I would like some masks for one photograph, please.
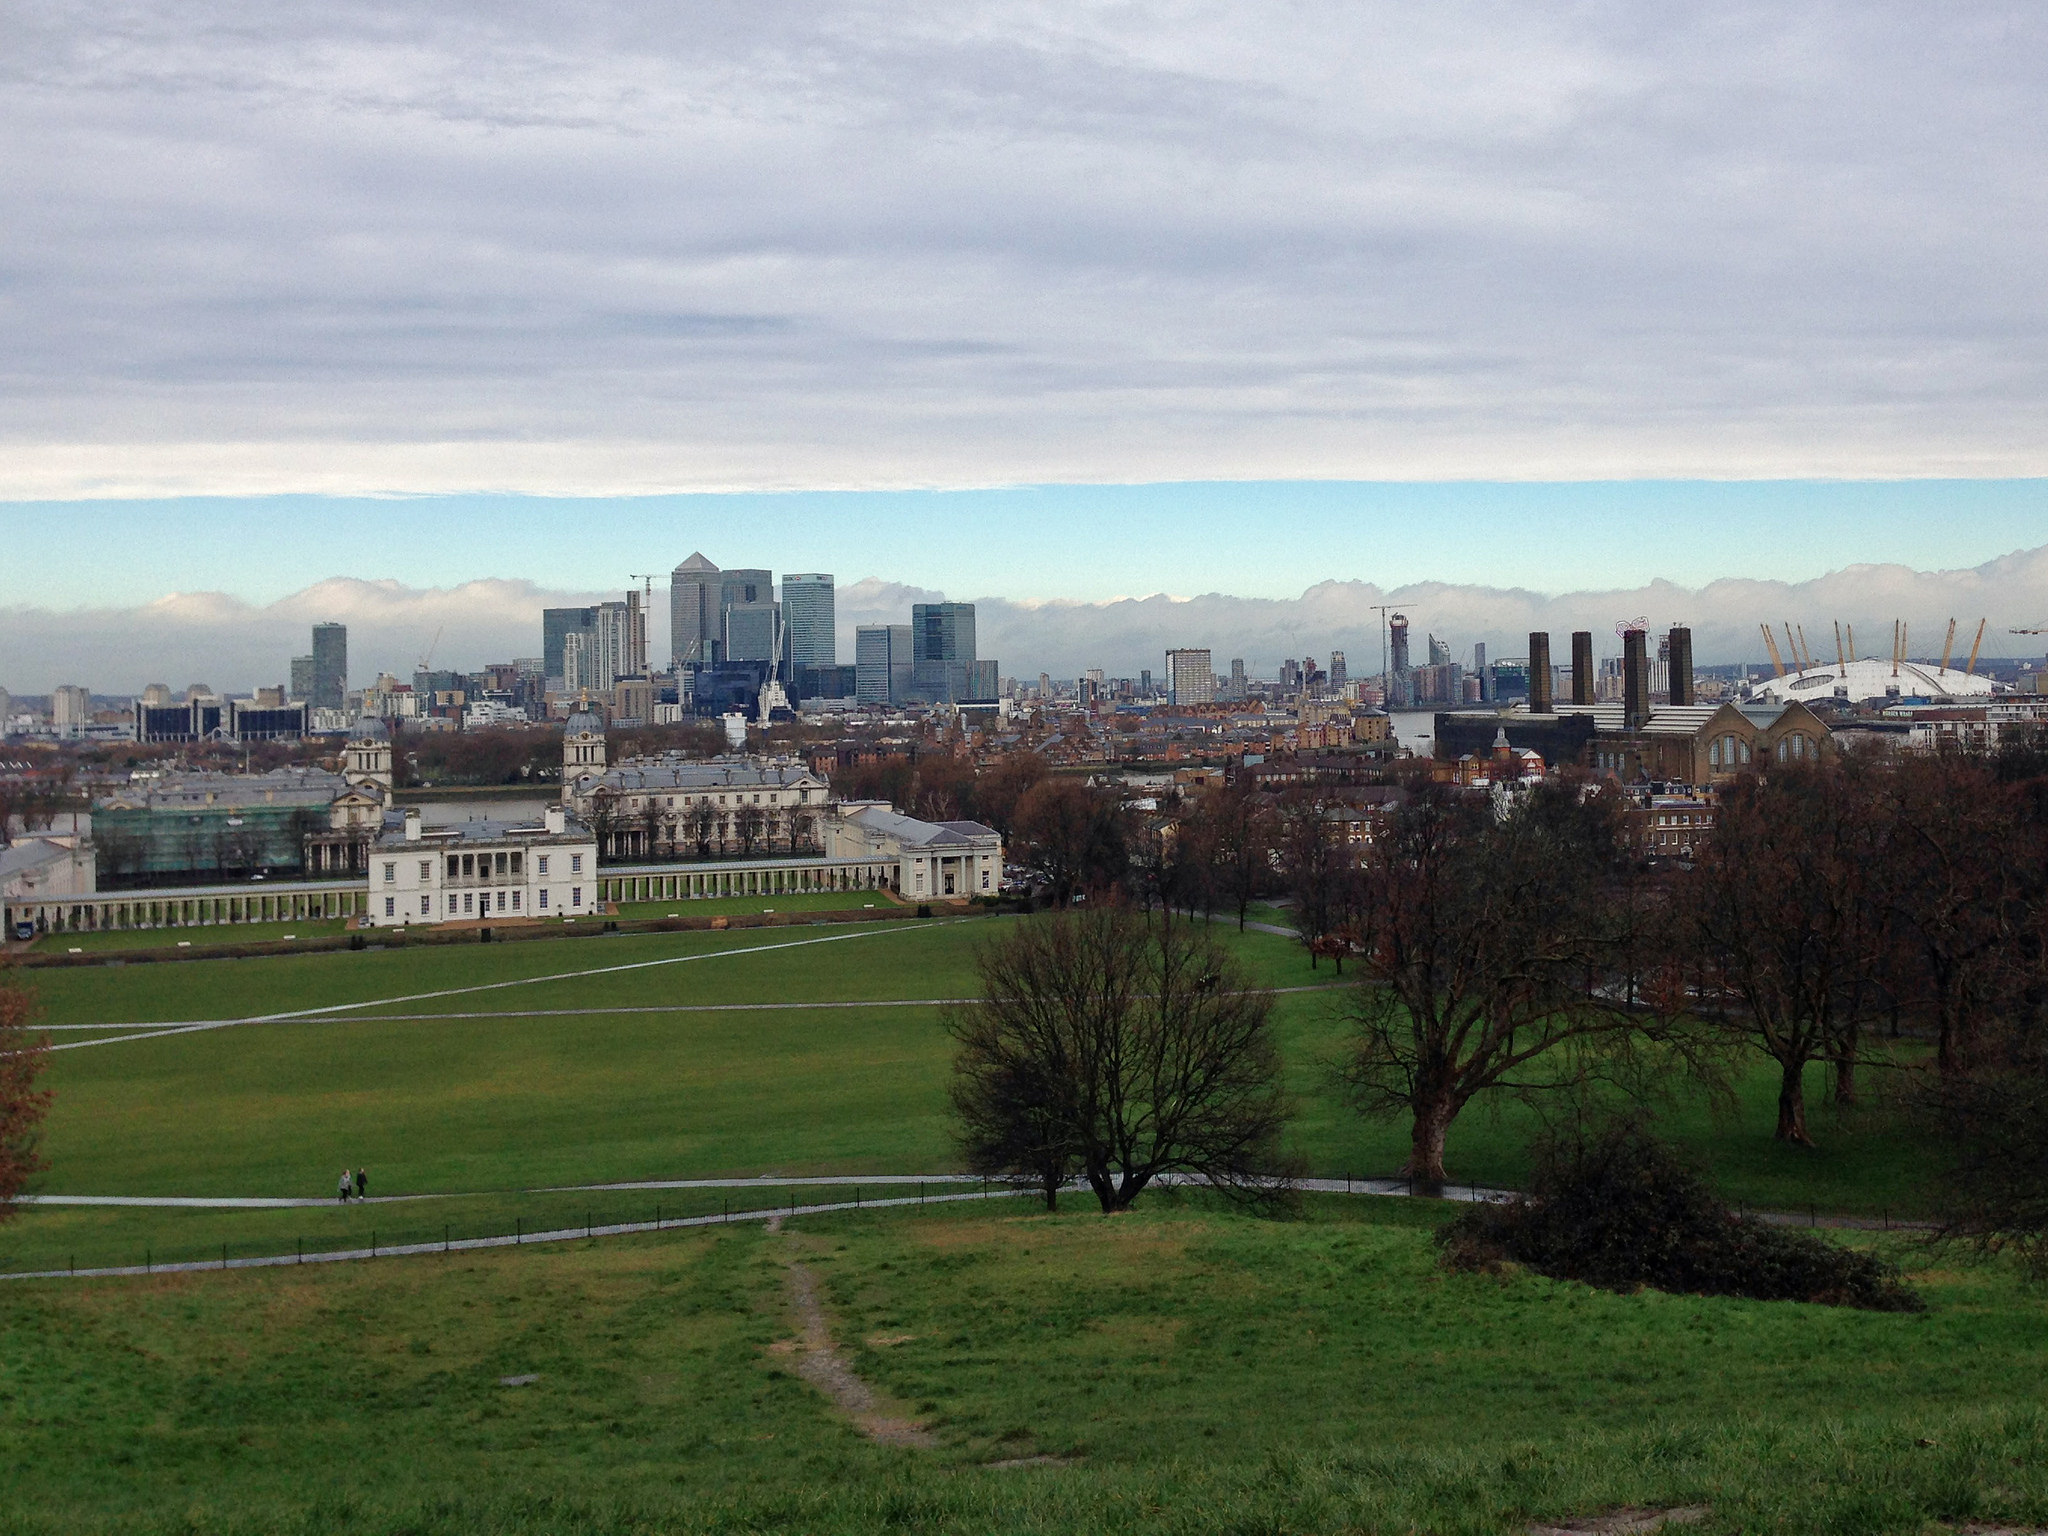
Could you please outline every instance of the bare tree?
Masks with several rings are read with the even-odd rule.
[[[764,813],[760,807],[744,803],[736,812],[733,819],[735,832],[739,841],[743,855],[751,855],[763,836],[765,824]]]
[[[1237,785],[1207,796],[1200,812],[1211,828],[1210,843],[1218,892],[1235,910],[1241,932],[1245,927],[1250,903],[1271,892],[1276,878],[1271,854],[1277,838],[1274,815],[1258,792],[1247,785]]]
[[[1329,951],[1324,941],[1345,923],[1350,911],[1351,857],[1332,819],[1330,805],[1320,796],[1310,791],[1293,797],[1280,813],[1285,879],[1292,898],[1296,930],[1315,967],[1318,956]]]
[[[699,859],[706,859],[710,857],[714,835],[717,829],[718,817],[707,796],[701,799],[686,811],[685,822]]]
[[[35,1087],[48,1059],[47,1039],[37,1039],[28,1032],[36,1011],[34,996],[10,969],[0,969],[0,1222],[17,1213],[16,1199],[30,1179],[43,1165],[38,1155],[39,1132],[51,1095]]]
[[[1619,859],[1618,815],[1605,799],[1569,784],[1545,786],[1499,821],[1484,803],[1438,786],[1424,789],[1394,815],[1375,843],[1359,881],[1362,980],[1352,998],[1353,1044],[1339,1073],[1367,1114],[1404,1114],[1411,1120],[1411,1149],[1403,1174],[1435,1183],[1445,1179],[1444,1150],[1449,1128],[1473,1097],[1485,1090],[1551,1088],[1583,1076],[1598,1055],[1623,1050],[1640,1026],[1628,1005],[1626,979],[1633,971],[1634,890],[1614,877]]]
[[[1123,812],[1115,799],[1070,777],[1049,777],[1037,783],[1019,799],[1015,816],[1017,836],[1032,867],[1046,879],[1057,905],[1068,905],[1076,893],[1106,892],[1123,879],[1129,860],[1129,832]]]
[[[1884,1009],[1884,924],[1871,887],[1880,863],[1882,835],[1867,780],[1857,768],[1830,764],[1812,768],[1786,767],[1735,782],[1723,795],[1713,835],[1679,887],[1676,907],[1698,984],[1710,1011],[1734,1037],[1767,1055],[1781,1069],[1776,1138],[1810,1146],[1803,1083],[1806,1066],[1833,1059],[1839,1072],[1853,1073],[1863,1025]]]
[[[1271,1001],[1197,926],[1151,922],[1127,909],[1104,906],[1015,927],[978,957],[984,1001],[954,1014],[949,1025],[958,1046],[952,1095],[964,1152],[977,1171],[1028,1177],[1052,1205],[1060,1184],[1075,1172],[1086,1179],[1105,1213],[1127,1209],[1147,1186],[1164,1175],[1191,1175],[1246,1201],[1276,1199],[1289,1188],[1279,1144],[1288,1111],[1280,1083],[1280,1058],[1270,1025]]]

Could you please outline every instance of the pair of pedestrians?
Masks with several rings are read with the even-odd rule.
[[[365,1168],[358,1167],[352,1177],[348,1169],[344,1168],[339,1177],[337,1189],[337,1197],[339,1201],[346,1202],[351,1198],[352,1186],[354,1198],[363,1199],[367,1197],[367,1173]]]

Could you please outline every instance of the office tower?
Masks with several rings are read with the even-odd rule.
[[[998,663],[996,659],[984,658],[975,660],[967,664],[968,677],[965,698],[976,701],[994,701],[998,696]]]
[[[593,607],[543,609],[543,664],[545,677],[563,679],[567,687],[564,657],[565,638],[572,633],[587,634],[595,628],[597,610]]]
[[[592,626],[584,632],[575,681],[571,682],[568,664],[569,647],[565,641],[563,686],[604,691],[612,690],[623,677],[645,677],[647,670],[645,614],[639,592],[629,592],[623,602],[603,602],[595,608]]]
[[[909,692],[913,674],[911,627],[907,625],[860,626],[856,631],[855,698],[860,703],[885,704],[902,702]]]
[[[1390,669],[1394,676],[1398,677],[1410,669],[1409,644],[1409,624],[1405,615],[1397,613],[1392,616],[1390,623],[1391,648]]]
[[[289,670],[291,698],[309,702],[315,687],[314,657],[307,655],[291,658]],[[149,707],[161,707],[169,702],[167,697],[161,704],[151,703]]]
[[[698,551],[672,570],[670,595],[672,665],[678,668],[712,663],[718,659],[717,648],[723,637],[721,601],[722,574]]]
[[[563,689],[571,691],[591,690],[599,686],[596,680],[595,629],[579,629],[569,630],[562,638],[559,678]]]
[[[1214,702],[1214,680],[1210,649],[1185,648],[1166,651],[1165,658],[1169,702],[1175,705],[1205,704]]]
[[[1333,692],[1341,691],[1349,679],[1345,653],[1341,650],[1332,650],[1328,668],[1328,685]]]
[[[1153,691],[1153,675],[1150,669],[1142,669],[1140,678],[1139,691],[1141,696],[1150,697]]]
[[[1296,659],[1288,658],[1283,661],[1280,671],[1280,683],[1284,692],[1299,689],[1302,681],[1302,667]]]
[[[753,661],[775,664],[779,659],[778,609],[775,601],[772,571],[757,568],[727,570],[721,574],[721,651],[717,659],[724,662]]]
[[[836,601],[832,574],[785,574],[781,582],[785,659],[792,676],[798,667],[836,665]]]
[[[1438,667],[1450,664],[1451,656],[1449,645],[1431,634],[1427,640],[1428,665]]]
[[[1248,697],[1248,682],[1245,663],[1241,657],[1231,660],[1230,668],[1229,697],[1236,702],[1242,702]]]
[[[970,665],[976,660],[975,609],[973,603],[943,602],[912,605],[912,636],[914,667],[913,689],[922,702],[949,703],[968,696]]]
[[[335,623],[323,623],[312,627],[312,688],[309,701],[314,708],[342,709],[346,706],[347,683],[347,632],[345,626]]]

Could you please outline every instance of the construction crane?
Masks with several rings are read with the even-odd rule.
[[[416,663],[416,672],[424,673],[431,670],[431,661],[438,648],[438,644],[445,630],[445,623],[438,628],[432,641],[424,654]]]
[[[1785,676],[1786,672],[1774,634],[1767,624],[1760,623],[1760,630],[1773,665],[1776,676],[1780,678]]]
[[[1972,645],[1967,670],[1968,674],[1973,675],[1985,631],[1987,620],[1980,617],[1980,623]]]
[[[645,606],[651,611],[651,591],[652,581],[664,573],[630,573],[629,579],[643,580]]]
[[[1951,617],[1949,621],[1941,659],[1940,670],[1944,674],[1948,670],[1952,654],[1957,624],[1956,618]]]

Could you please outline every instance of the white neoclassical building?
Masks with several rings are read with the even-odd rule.
[[[896,892],[909,900],[954,899],[995,895],[1002,885],[1002,836],[990,827],[971,821],[927,822],[898,813],[884,801],[836,803],[826,826],[826,854],[837,859],[882,859],[896,866]]]
[[[416,808],[405,812],[401,826],[386,829],[370,848],[366,913],[370,925],[382,927],[576,917],[600,909],[596,842],[589,831],[558,808],[549,808],[538,822],[472,821],[425,827]]]

